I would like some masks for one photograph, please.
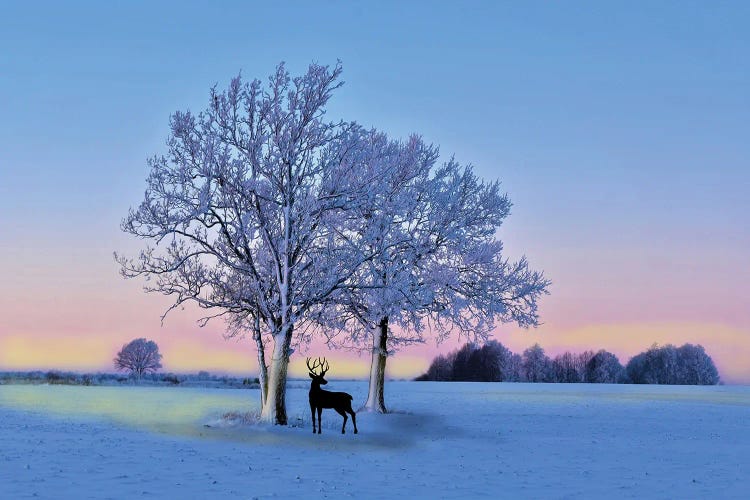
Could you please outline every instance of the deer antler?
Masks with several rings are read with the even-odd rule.
[[[316,364],[314,364],[311,368],[310,363],[311,359],[312,358],[308,357],[306,359],[306,364],[308,369],[311,374],[315,374],[315,369],[319,366]]]
[[[318,376],[324,376],[329,369],[329,365],[325,358],[318,357],[311,367],[310,364],[311,358],[309,356],[306,360],[306,364],[311,374]],[[319,374],[316,373],[316,369],[320,369],[321,373]]]

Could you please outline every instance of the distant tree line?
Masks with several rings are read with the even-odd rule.
[[[194,374],[156,373],[146,373],[139,380],[134,377],[109,373],[80,373],[52,370],[50,371],[22,371],[0,372],[0,385],[11,384],[39,384],[62,385],[103,386],[133,385],[199,387],[251,389],[259,389],[259,381],[257,377],[235,377],[224,375],[217,375],[204,371]]]
[[[416,379],[422,381],[532,382],[567,383],[614,383],[712,385],[720,383],[718,372],[711,358],[700,345],[685,344],[679,348],[670,344],[663,346],[654,345],[646,351],[635,356],[624,367],[613,353],[603,350],[578,353],[565,352],[553,358],[548,357],[539,343],[531,346],[520,355],[512,352],[499,342],[493,340],[481,346],[470,343],[447,355],[439,355],[432,362],[427,372]]]

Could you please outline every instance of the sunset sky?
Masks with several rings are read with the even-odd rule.
[[[352,119],[402,138],[415,131],[440,147],[443,157],[473,164],[481,177],[501,180],[515,207],[499,233],[511,258],[524,255],[554,283],[541,305],[542,326],[529,331],[503,325],[494,337],[517,353],[538,341],[549,353],[606,348],[623,361],[654,343],[701,343],[713,357],[725,382],[750,383],[750,29],[750,2],[320,2],[290,2],[286,8],[242,2],[214,4],[183,2],[2,2],[0,8],[0,371],[23,369],[113,370],[111,359],[122,344],[138,336],[156,340],[164,355],[164,370],[254,373],[257,368],[250,340],[223,340],[221,321],[199,329],[194,311],[176,311],[161,325],[168,298],[142,293],[142,281],[121,279],[112,251],[134,254],[142,244],[120,232],[120,219],[143,198],[147,157],[164,152],[170,112],[205,108],[211,85],[223,86],[241,70],[244,77],[265,79],[280,60],[295,74],[312,62],[343,65],[345,83],[328,105],[329,117]],[[429,343],[401,351],[389,361],[391,377],[411,377],[424,371],[435,354],[455,349],[457,339],[439,346]],[[333,358],[332,376],[366,376],[369,357],[327,351],[316,343],[306,353]],[[293,354],[292,375],[302,375],[303,355]]]

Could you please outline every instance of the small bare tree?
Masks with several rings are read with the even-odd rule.
[[[137,380],[140,380],[143,374],[149,372],[153,373],[162,367],[161,362],[162,356],[159,352],[157,344],[153,341],[148,340],[144,338],[138,338],[123,346],[114,359],[115,368],[123,371],[128,370],[135,376]]]

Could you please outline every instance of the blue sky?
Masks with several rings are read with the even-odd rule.
[[[439,3],[379,3],[377,9],[364,3],[324,2],[318,7],[301,1],[284,10],[237,3],[218,7],[194,2],[95,3],[3,5],[0,24],[0,88],[5,96],[2,132],[4,163],[11,165],[11,180],[37,182],[41,204],[64,185],[74,197],[78,188],[92,195],[103,179],[116,185],[144,168],[143,157],[161,149],[170,111],[203,106],[210,84],[223,84],[235,73],[264,78],[280,59],[298,71],[311,61],[344,63],[346,85],[331,104],[331,114],[361,121],[400,136],[417,131],[489,176],[501,176],[517,196],[538,193],[543,199],[559,190],[589,211],[593,189],[604,199],[636,209],[635,215],[666,208],[657,218],[669,217],[670,209],[657,201],[670,198],[679,205],[708,205],[724,214],[741,199],[746,182],[749,60],[748,4],[670,2],[622,3]],[[14,207],[28,193],[13,188],[3,203]],[[647,185],[639,204],[627,194]],[[653,187],[669,184],[666,194]],[[112,200],[110,191],[99,200]]]
[[[213,84],[224,85],[236,73],[264,79],[281,59],[297,74],[310,62],[343,63],[345,84],[328,106],[331,118],[353,119],[401,137],[416,131],[488,178],[500,178],[516,206],[502,234],[511,256],[527,255],[535,267],[544,269],[556,285],[542,312],[550,336],[567,329],[617,324],[684,324],[729,327],[750,346],[748,193],[750,176],[750,2],[290,2],[281,7],[276,4],[175,2],[7,2],[0,5],[0,211],[1,272],[6,276],[1,296],[14,298],[14,310],[27,316],[34,307],[33,297],[73,290],[81,299],[119,285],[111,251],[135,249],[138,243],[119,234],[119,220],[143,195],[147,156],[164,151],[169,113],[179,109],[201,110]],[[132,286],[109,298],[114,304],[144,300]],[[20,319],[0,335],[21,335],[30,325]]]

